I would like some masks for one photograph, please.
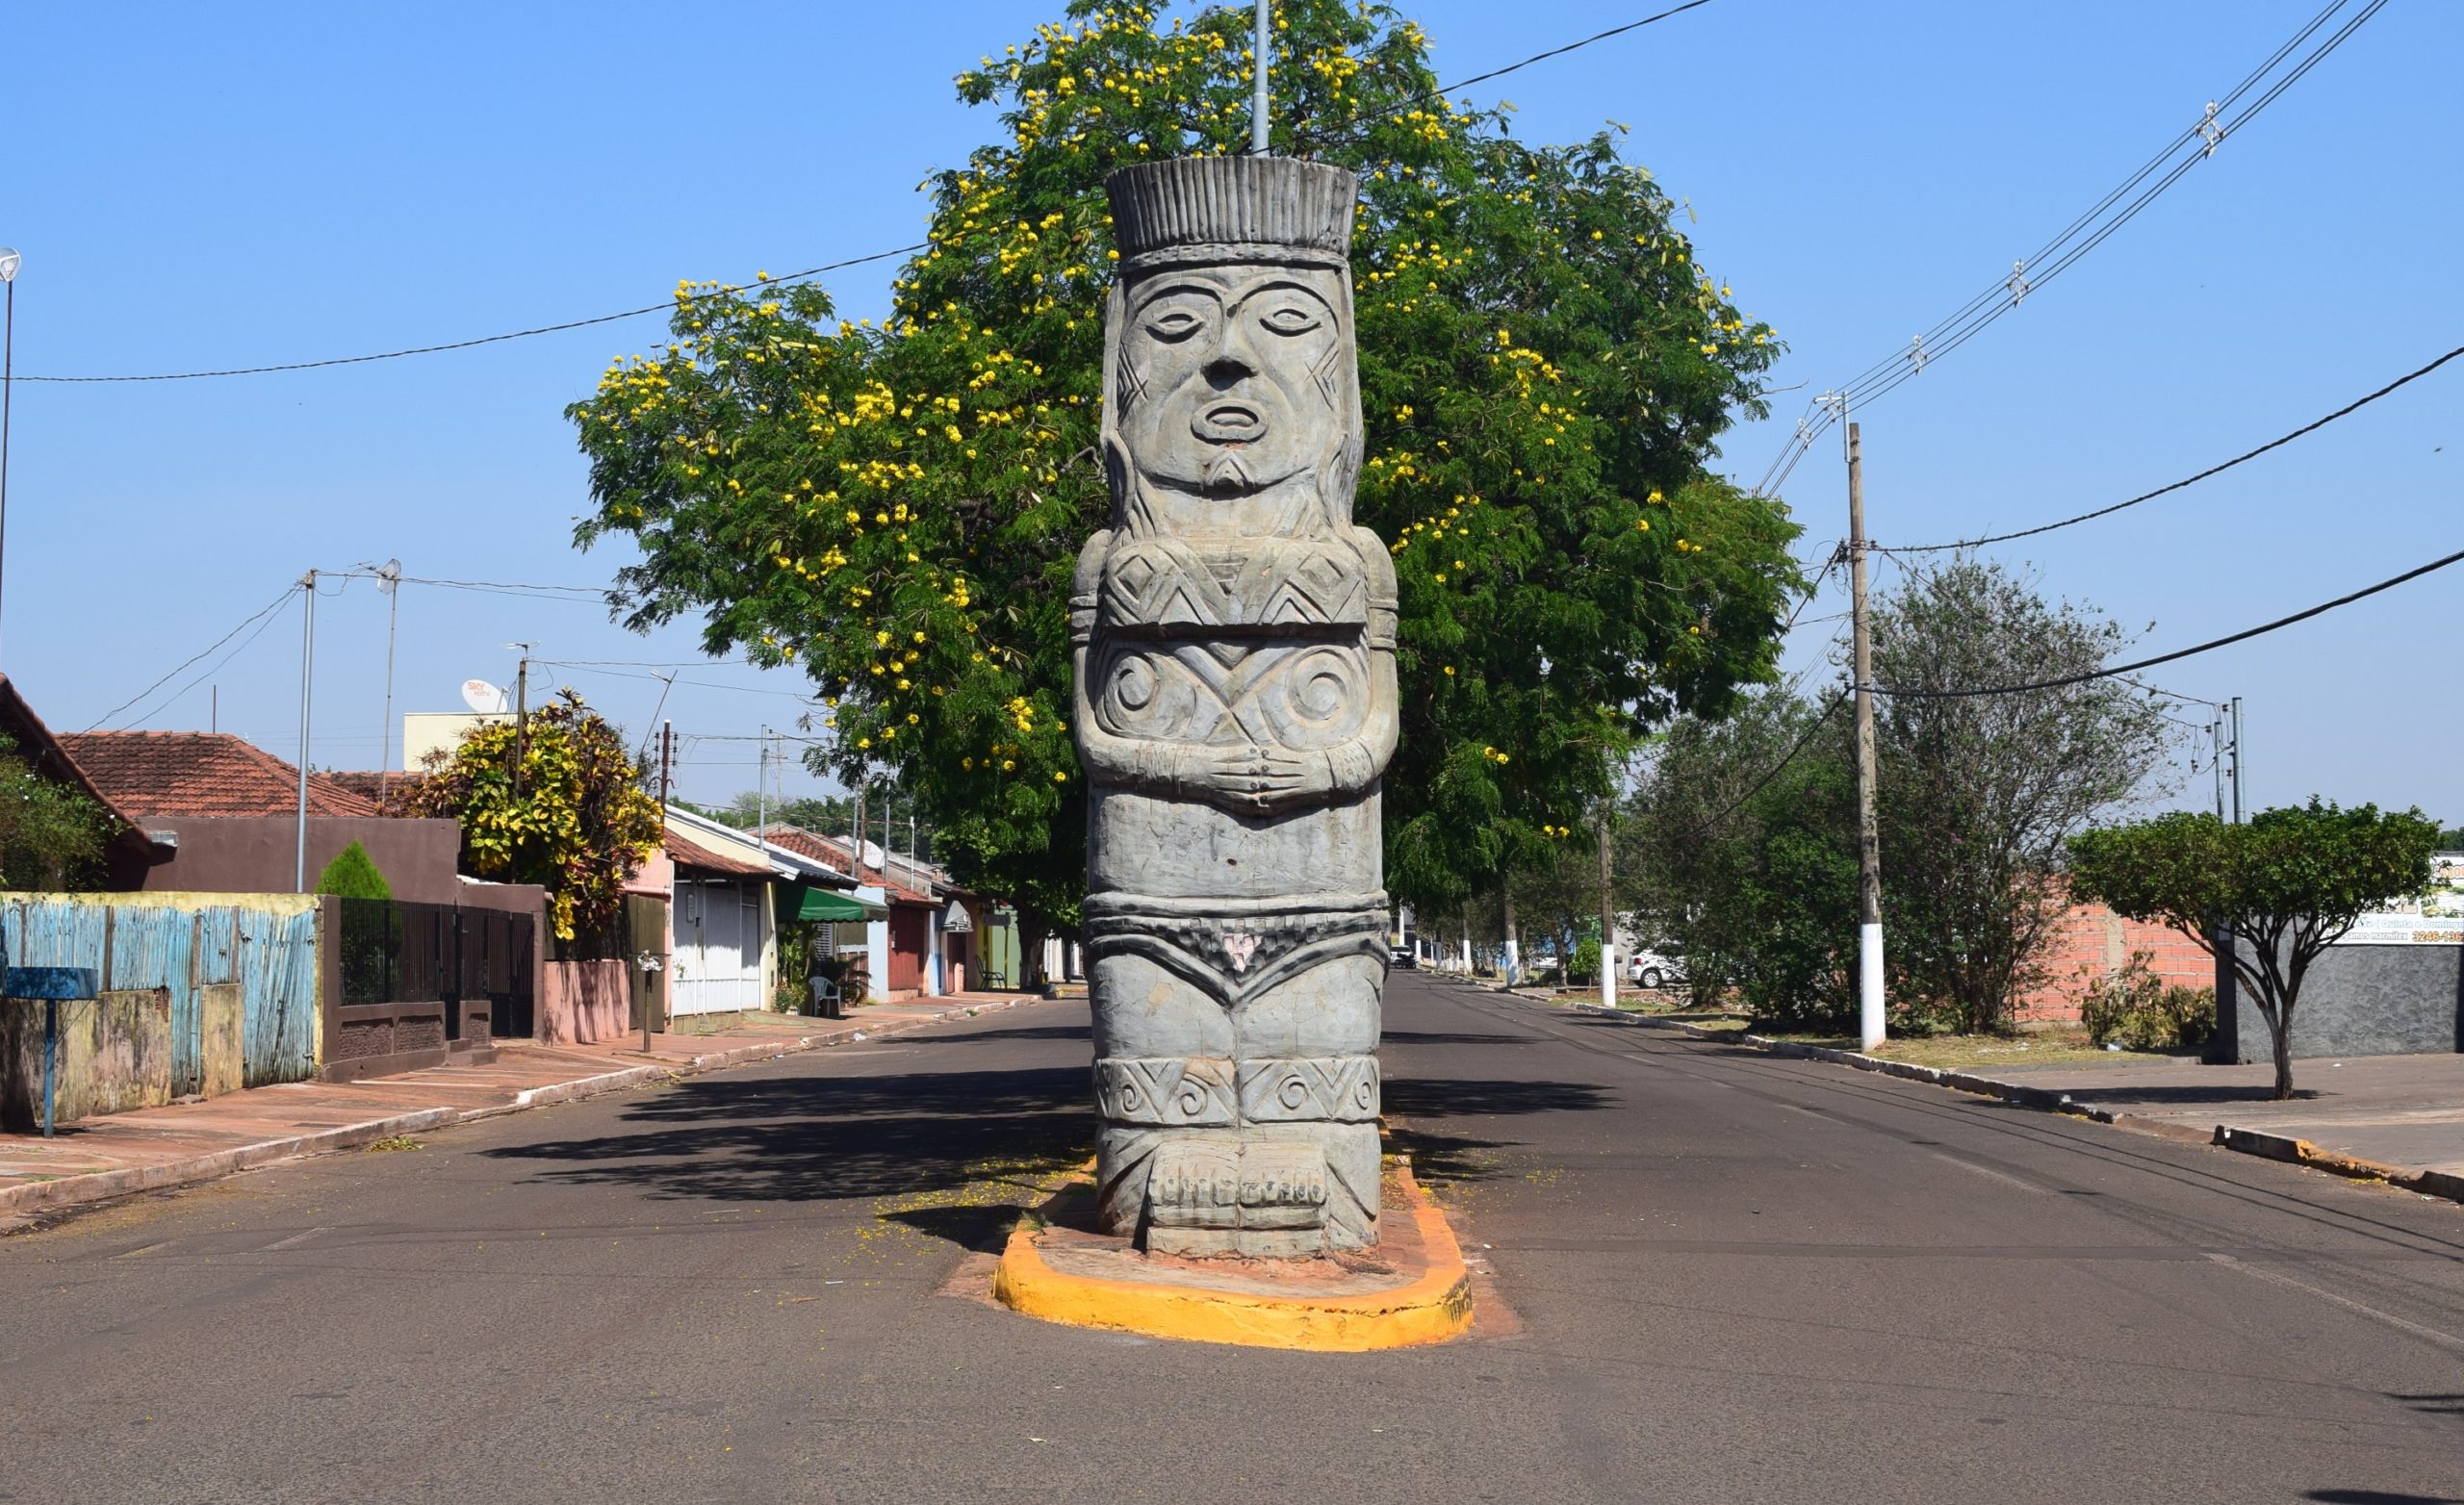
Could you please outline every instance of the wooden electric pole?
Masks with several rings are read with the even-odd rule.
[[[1859,992],[1861,1047],[1868,1050],[1882,1043],[1886,1035],[1879,837],[1876,808],[1877,778],[1866,542],[1861,479],[1861,449],[1859,424],[1847,424],[1850,533],[1848,543],[1852,596],[1854,698],[1859,845],[1859,895],[1860,910]]]

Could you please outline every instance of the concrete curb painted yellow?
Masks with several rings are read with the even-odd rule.
[[[1038,1227],[1024,1224],[1011,1235],[994,1275],[995,1299],[1022,1314],[1061,1324],[1121,1331],[1158,1338],[1322,1352],[1361,1352],[1444,1342],[1469,1330],[1473,1314],[1469,1274],[1456,1240],[1430,1196],[1417,1185],[1406,1164],[1397,1169],[1429,1264],[1424,1276],[1395,1290],[1349,1296],[1275,1296],[1070,1275],[1054,1269],[1040,1254]]]

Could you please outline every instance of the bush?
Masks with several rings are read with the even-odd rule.
[[[1601,948],[1599,940],[1587,938],[1579,942],[1576,948],[1567,980],[1570,984],[1588,984],[1598,982],[1601,963]]]
[[[393,894],[388,881],[360,842],[353,839],[320,873],[315,891],[320,894],[352,899],[390,900]]]
[[[2182,1050],[2202,1046],[2216,1030],[2217,1008],[2214,988],[2166,982],[2152,973],[2152,953],[2139,951],[2118,970],[2101,979],[2083,977],[2080,1009],[2082,1022],[2092,1041],[2097,1045],[2116,1044],[2130,1050]]]

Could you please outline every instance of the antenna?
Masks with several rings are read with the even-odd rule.
[[[502,714],[506,707],[507,692],[488,680],[475,678],[464,681],[461,687],[461,695],[467,706],[474,711],[483,715]]]

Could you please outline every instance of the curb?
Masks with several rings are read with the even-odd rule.
[[[2221,1124],[2206,1134],[2183,1124],[2079,1105],[2066,1093],[2019,1085],[1962,1071],[1928,1067],[1838,1049],[1780,1040],[1741,1032],[1709,1030],[1683,1022],[1644,1019],[1591,1004],[1573,1004],[1570,1008],[1642,1027],[1679,1032],[1698,1038],[1750,1046],[1782,1058],[1810,1059],[1947,1087],[2038,1110],[2060,1113],[2179,1142],[2211,1145],[2359,1180],[2381,1182],[2400,1189],[2464,1203],[2464,1177],[2440,1171],[2390,1165],[2325,1150],[2306,1140]]]
[[[1038,1229],[1028,1220],[1011,1234],[994,1273],[993,1296],[1012,1311],[1057,1324],[1135,1333],[1154,1338],[1316,1352],[1367,1352],[1445,1342],[1467,1332],[1474,1316],[1469,1270],[1443,1213],[1411,1175],[1407,1161],[1398,1171],[1429,1263],[1425,1272],[1400,1288],[1355,1296],[1281,1296],[1067,1274],[1053,1268],[1040,1253]]]
[[[952,1010],[942,1015],[875,1032],[860,1028],[789,1037],[706,1054],[671,1063],[642,1065],[517,1091],[510,1102],[469,1109],[441,1108],[418,1110],[310,1134],[231,1147],[177,1161],[20,1184],[0,1189],[0,1218],[37,1213],[215,1180],[270,1163],[358,1148],[380,1139],[475,1122],[534,1109],[864,1039],[890,1038],[955,1018],[1002,1011],[1041,998],[1021,997]]]

